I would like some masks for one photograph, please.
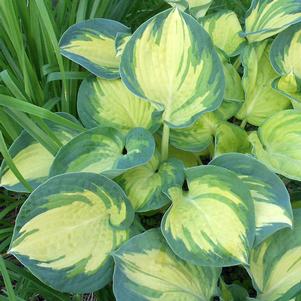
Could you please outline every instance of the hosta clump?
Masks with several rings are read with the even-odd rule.
[[[117,21],[94,19],[73,25],[63,36],[60,43],[62,54],[93,73],[82,82],[78,92],[77,106],[79,119],[85,128],[79,131],[50,124],[63,146],[54,155],[24,132],[11,146],[10,153],[14,163],[29,185],[34,189],[19,212],[9,252],[19,259],[34,275],[53,288],[68,293],[83,293],[96,291],[113,281],[113,291],[117,300],[209,300],[215,296],[228,301],[246,298],[247,292],[236,284],[226,285],[222,280],[222,268],[240,265],[248,271],[257,292],[257,301],[285,301],[296,297],[301,290],[301,212],[290,196],[285,184],[292,180],[301,181],[301,114],[299,110],[300,77],[298,56],[301,14],[300,1],[267,1],[253,0],[244,20],[233,11],[216,10],[215,1],[183,1],[168,1],[174,7],[159,13],[144,23],[134,32]],[[4,162],[1,168],[1,185],[13,191],[28,191]],[[163,215],[160,227],[145,231],[139,220],[159,213]]]

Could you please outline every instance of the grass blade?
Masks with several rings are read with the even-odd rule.
[[[0,257],[0,271],[4,280],[5,286],[7,290],[8,298],[9,301],[17,301],[17,299],[14,293],[13,287],[8,273],[3,259],[1,255]]]

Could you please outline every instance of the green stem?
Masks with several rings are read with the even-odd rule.
[[[248,120],[244,119],[241,124],[240,126],[243,130],[244,129],[247,123],[247,121]]]
[[[169,136],[170,130],[167,124],[164,123],[163,130],[161,146],[161,161],[164,161],[168,159],[168,155],[169,141]]]

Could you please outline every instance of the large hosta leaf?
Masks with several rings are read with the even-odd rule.
[[[92,292],[106,285],[111,280],[113,265],[110,253],[129,237],[129,229],[134,217],[133,211],[124,193],[117,184],[103,176],[90,173],[75,173],[62,175],[52,178],[37,188],[26,201],[22,207],[16,221],[16,225],[9,252],[18,258],[31,272],[48,285],[58,290],[66,292]]]
[[[170,186],[181,185],[184,181],[184,167],[182,162],[174,159],[170,159],[164,162],[160,163],[160,159],[158,153],[156,152],[152,159],[146,164],[132,169],[126,172],[116,179],[116,180],[124,190],[136,212],[144,212],[158,209],[171,202],[165,193]]]
[[[299,111],[293,110],[285,110],[274,115],[270,118],[259,128],[257,133],[255,132],[250,134],[249,138],[253,146],[253,152],[257,158],[275,172],[292,179],[301,180],[301,115]]]
[[[259,44],[252,44],[244,48],[242,59],[244,68],[243,85],[245,93],[245,101],[237,114],[237,118],[245,121],[253,125],[260,126],[268,117],[277,112],[291,107],[290,100],[286,97],[281,95],[274,90],[271,85],[277,74],[271,65],[269,59],[270,46],[265,43],[261,43]]]
[[[274,68],[280,76],[279,78],[274,81],[274,87],[278,90],[285,95],[289,97],[294,101],[301,102],[301,64],[299,56],[301,49],[301,25],[298,24],[291,27],[277,36],[272,45],[270,56],[271,62]]]
[[[142,127],[153,131],[157,130],[160,125],[161,113],[155,110],[153,105],[137,97],[128,90],[123,84],[120,79],[114,80],[107,80],[99,78],[88,78],[82,82],[79,91],[77,105],[79,116],[84,125],[89,128],[95,127],[100,125],[103,127],[112,127],[126,131],[136,127]]]
[[[294,225],[293,230],[288,229],[284,229],[280,231],[261,244],[251,252],[250,265],[249,271],[258,293],[256,300],[265,301],[286,301],[296,296],[301,290],[301,209],[294,209]]]
[[[208,16],[202,19],[201,23],[212,39],[214,45],[220,49],[229,56],[233,56],[238,54],[240,48],[246,40],[240,36],[242,29],[236,14],[234,12],[222,10],[222,11],[216,13]]]
[[[61,53],[71,60],[82,66],[97,76],[109,79],[118,78],[119,76],[119,67],[120,59],[116,56],[115,47],[115,38],[118,32],[129,33],[129,28],[118,22],[113,20],[99,18],[84,21],[71,26],[63,35],[60,42]]]
[[[224,79],[222,67],[209,36],[199,24],[190,16],[175,9],[162,12],[141,25],[128,42],[121,57],[120,71],[123,82],[135,94],[157,104],[164,109],[163,120],[171,127],[188,127],[203,113],[214,110],[219,107],[222,101],[224,90]]]
[[[220,266],[225,266],[248,262],[249,250],[253,243],[255,234],[255,229],[254,206],[247,186],[232,172],[220,167],[214,166],[201,166],[192,168],[186,170],[188,190],[183,192],[181,188],[177,187],[170,188],[168,191],[172,201],[172,206],[164,215],[161,226],[162,231],[167,241],[175,253],[180,257],[190,262],[201,265]]]
[[[257,245],[279,229],[292,226],[292,211],[290,203],[290,198],[285,186],[281,180],[264,165],[251,156],[235,153],[230,154],[225,154],[218,157],[211,161],[210,164],[226,168],[235,172],[244,183],[248,186],[255,205],[256,237],[255,244]]]
[[[62,147],[56,156],[51,168],[50,175],[54,175],[73,172],[88,172],[101,173],[111,177],[116,176],[129,169],[143,164],[149,161],[154,152],[155,144],[153,137],[148,131],[141,128],[132,129],[128,134],[124,134],[113,128],[100,128],[94,128],[86,132],[81,134]]]
[[[209,267],[203,267],[190,264],[176,257],[165,241],[159,229],[152,229],[131,239],[113,254],[116,265],[114,273],[114,293],[118,301],[142,301],[140,300],[159,301],[192,301],[209,300],[218,293],[217,286],[217,282],[221,271],[219,268]]]
[[[43,146],[26,132],[24,130],[19,137],[14,142],[9,149],[9,153],[12,158],[14,163],[21,174],[30,184],[34,188],[35,188],[47,179],[51,165],[55,157]],[[1,180],[0,185],[9,190],[20,192],[29,192],[19,181],[14,174],[8,167],[4,160],[1,165],[0,176]],[[62,126],[49,121],[45,121],[49,128],[61,143],[65,144],[80,133],[79,131]],[[77,123],[77,121],[74,117],[66,113],[58,113],[62,116]]]
[[[245,34],[250,42],[254,42],[263,40],[276,34],[280,32],[288,27],[293,24],[297,23],[301,21],[301,6],[299,0],[253,0],[245,21]]]

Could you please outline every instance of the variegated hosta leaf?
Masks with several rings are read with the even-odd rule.
[[[115,46],[116,56],[119,57],[121,56],[124,50],[124,48],[126,44],[129,40],[131,36],[131,34],[127,33],[117,33],[115,40]]]
[[[136,212],[143,212],[155,210],[161,208],[171,202],[165,193],[169,187],[177,185],[182,185],[184,181],[184,167],[181,161],[174,159],[170,159],[164,162],[160,163],[159,155],[157,152],[147,164],[131,169],[114,180],[123,188],[133,207]]]
[[[291,104],[288,98],[279,94],[272,88],[271,84],[273,80],[277,75],[270,63],[269,56],[270,46],[264,42],[257,44],[252,44],[244,48],[242,55],[242,60],[244,68],[243,85],[245,93],[245,101],[237,114],[238,119],[244,120],[253,125],[258,126],[262,124],[268,117],[277,112],[285,109],[290,108]]]
[[[60,41],[61,54],[83,67],[97,76],[109,79],[114,79],[120,77],[119,72],[119,67],[120,59],[116,56],[115,45],[115,38],[118,33],[130,33],[129,28],[118,22],[113,20],[99,18],[84,21],[71,26],[63,35]]]
[[[22,207],[17,218],[13,237],[9,252],[12,254],[36,276],[48,285],[60,291],[75,293],[92,292],[104,286],[111,280],[113,265],[110,253],[129,237],[129,228],[134,218],[134,213],[124,193],[117,184],[103,176],[90,173],[75,173],[57,176],[52,178],[40,186],[31,194]]]
[[[190,127],[182,129],[171,129],[170,134],[170,144],[177,148],[185,151],[196,152],[202,151],[208,147],[212,143],[218,124],[220,121],[216,114],[210,112],[203,115]]]
[[[118,250],[113,253],[115,264],[113,284],[114,293],[118,301],[139,301],[143,300],[148,301],[175,301],[192,301],[209,300],[218,293],[217,284],[221,269],[213,267],[203,267],[194,265],[180,259],[174,254],[165,241],[159,229],[152,229],[134,237],[126,243]]]
[[[255,233],[255,229],[254,206],[247,186],[232,172],[226,169],[215,166],[199,166],[186,170],[188,190],[183,192],[181,188],[177,187],[169,188],[168,193],[172,201],[172,206],[165,214],[162,220],[161,227],[164,236],[174,252],[180,257],[195,264],[210,266],[227,266],[241,263],[246,264],[248,261],[249,249],[253,244]]]
[[[277,36],[272,45],[270,56],[271,62],[274,68],[281,77],[274,81],[274,86],[275,88],[289,97],[294,101],[301,102],[301,64],[299,56],[301,49],[301,24],[297,24],[292,26]]]
[[[234,56],[238,54],[240,47],[245,43],[245,39],[240,36],[242,29],[240,23],[236,14],[231,11],[224,10],[207,16],[201,20],[201,23],[212,39],[214,45],[220,49],[228,56]]]
[[[191,15],[192,15],[197,19],[199,19],[205,15],[210,6],[213,1],[214,0],[187,0],[189,4],[189,11]]]
[[[236,153],[231,154],[225,154],[214,159],[210,164],[226,168],[235,172],[244,183],[248,186],[255,205],[256,236],[255,243],[256,246],[275,232],[285,227],[292,227],[292,211],[290,202],[290,198],[285,186],[278,176],[271,172],[266,166],[250,156]]]
[[[275,234],[257,247],[251,252],[249,273],[252,277],[254,285],[258,293],[256,300],[265,301],[286,301],[296,296],[301,290],[301,209],[294,209],[294,225],[293,229],[284,229]]]
[[[212,111],[219,107],[222,101],[224,90],[224,79],[222,67],[210,38],[197,21],[190,16],[176,9],[172,9],[163,12],[152,18],[139,27],[126,45],[121,58],[120,70],[122,79],[131,92],[139,96],[157,104],[164,109],[163,120],[171,127],[188,127],[202,114],[208,111]]]
[[[154,131],[159,128],[161,120],[161,112],[155,110],[154,106],[148,102],[137,97],[129,91],[123,84],[120,79],[112,80],[107,80],[99,78],[87,78],[81,84],[78,95],[77,104],[78,113],[81,120],[86,127],[90,128],[98,126],[107,127],[113,127],[123,131],[127,131],[136,127],[142,127]]]
[[[301,21],[301,6],[299,0],[253,0],[245,21],[245,34],[250,42],[261,41],[274,35],[282,31],[287,28],[291,25],[297,23]]]
[[[14,142],[9,149],[9,153],[12,158],[14,163],[21,174],[30,184],[34,188],[35,188],[47,179],[51,165],[55,157],[43,146],[25,131],[24,130]],[[29,192],[19,181],[14,174],[8,167],[3,160],[0,171],[0,185],[11,191],[24,192]],[[45,122],[49,128],[62,144],[65,144],[80,133],[80,131],[61,126],[50,121],[45,120]],[[57,113],[60,115],[74,122],[78,122],[73,116],[66,113]]]
[[[62,147],[56,156],[51,168],[50,175],[52,176],[65,173],[76,172],[88,172],[101,173],[109,177],[114,177],[122,173],[127,170],[144,164],[150,160],[154,152],[155,144],[153,137],[148,131],[141,128],[132,129],[128,134],[124,134],[113,128],[94,128],[81,134]]]
[[[197,19],[199,19],[205,15],[210,6],[213,1],[214,0],[165,0],[166,2],[172,6],[177,8],[183,11],[187,9],[188,8],[191,15],[195,17]]]
[[[188,0],[163,0],[166,2],[170,5],[174,7],[176,7],[181,10],[184,11],[188,8],[189,4],[188,5]]]
[[[224,153],[234,152],[245,153],[250,152],[250,144],[248,140],[248,136],[246,132],[238,126],[234,124],[227,122],[223,122],[219,124],[216,130],[215,137],[215,144],[214,157],[218,156]]]
[[[285,110],[274,115],[270,118],[259,128],[257,134],[255,131],[249,135],[249,139],[253,146],[253,152],[255,156],[273,171],[291,179],[293,179],[301,181],[301,115],[299,111],[295,110]]]

